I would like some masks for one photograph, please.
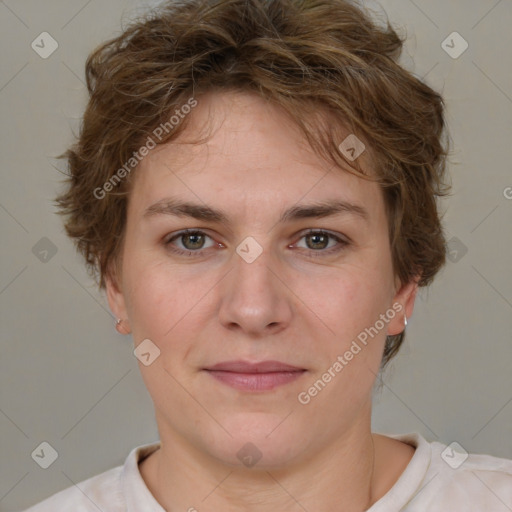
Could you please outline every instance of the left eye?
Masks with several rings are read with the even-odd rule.
[[[336,243],[343,242],[340,238],[330,233],[322,231],[311,231],[301,237],[301,241],[302,239],[306,240],[306,249],[310,249],[316,251],[326,249],[330,249],[334,246],[335,248]],[[334,241],[335,243],[329,247],[329,241]],[[310,243],[307,242],[310,241]]]

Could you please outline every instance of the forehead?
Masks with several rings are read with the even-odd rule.
[[[377,184],[353,175],[323,159],[313,151],[298,128],[282,109],[254,94],[216,92],[202,96],[189,116],[187,128],[174,140],[155,149],[140,163],[135,173],[129,209],[141,210],[169,195],[210,204],[216,204],[242,214],[252,208],[251,215],[257,210],[268,212],[278,210],[295,203],[339,199],[354,202],[364,203],[371,217],[378,215],[383,206],[382,194]],[[361,167],[371,173],[371,167],[364,154],[359,159]],[[204,136],[205,142],[198,144],[194,143]]]

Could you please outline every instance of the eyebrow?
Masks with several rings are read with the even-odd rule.
[[[283,212],[279,220],[282,223],[301,219],[320,218],[342,214],[349,214],[360,218],[365,221],[369,221],[369,213],[364,207],[347,201],[337,199],[333,199],[301,205],[296,205]],[[161,214],[182,217],[190,217],[202,221],[229,224],[228,216],[221,210],[208,206],[179,200],[175,198],[165,198],[149,206],[144,212],[143,217],[145,218]]]

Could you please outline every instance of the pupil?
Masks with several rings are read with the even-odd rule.
[[[320,242],[320,243],[322,247],[320,248],[324,248],[326,246],[325,243],[326,242],[327,238],[325,235],[319,234],[313,234],[315,235],[310,235],[310,239],[316,239],[317,241],[313,241],[313,245],[319,243],[318,240],[318,239],[322,239],[322,240],[324,243]],[[316,248],[318,248],[317,246]]]
[[[190,248],[198,248],[198,246],[201,246],[202,239],[202,235],[198,234],[188,234],[190,235],[185,235],[185,240],[192,240],[192,246],[194,247],[187,247]],[[189,244],[185,243],[186,248]],[[195,242],[193,241],[195,238]]]

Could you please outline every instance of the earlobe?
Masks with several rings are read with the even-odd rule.
[[[115,327],[117,331],[118,332],[123,335],[126,335],[131,333],[131,329],[130,329],[128,321],[118,318],[115,323]]]
[[[388,330],[388,335],[396,335],[401,333],[404,331],[413,312],[416,297],[418,289],[419,276],[417,276],[401,286],[393,299],[394,308],[397,312],[397,313],[393,320],[390,322]]]
[[[129,334],[131,331],[127,317],[127,314],[124,295],[118,284],[117,278],[114,274],[110,273],[105,277],[106,293],[109,306],[116,318],[115,325],[116,330],[121,334]]]

